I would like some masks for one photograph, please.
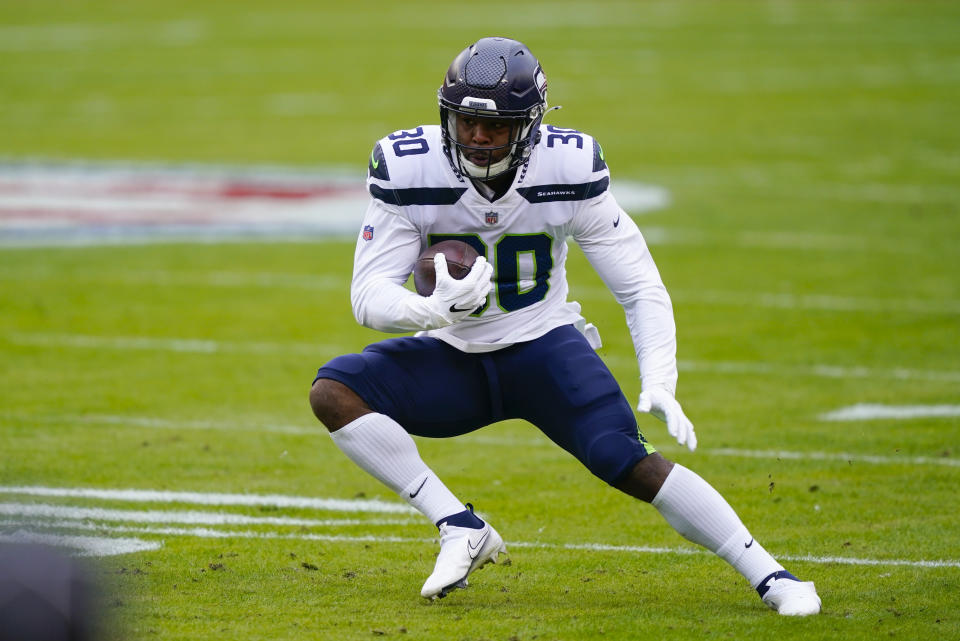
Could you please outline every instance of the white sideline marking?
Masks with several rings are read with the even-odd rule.
[[[309,519],[289,517],[257,517],[235,514],[188,511],[147,511],[94,508],[38,504],[0,503],[0,515],[64,519],[73,520],[97,520],[148,523],[181,523],[203,525],[273,525],[286,526],[329,527],[363,525],[402,525],[413,523],[408,519],[386,519],[374,520],[352,519]]]
[[[702,291],[690,292],[681,290],[676,292],[670,292],[672,297],[679,302],[717,305],[748,306],[783,309],[798,309],[849,312],[902,312],[922,314],[960,314],[960,301],[947,300],[899,299],[884,299],[812,294],[802,295],[786,293],[758,293],[727,291]]]
[[[918,314],[960,314],[960,300],[935,300],[891,298],[875,298],[810,294],[800,294],[761,292],[745,292],[718,290],[670,290],[671,297],[676,303],[744,307],[753,307],[798,310],[816,310],[834,312],[864,312],[877,313],[900,312]],[[604,300],[611,299],[612,295],[605,287],[572,287],[571,299]]]
[[[940,457],[906,456],[901,457],[837,452],[802,452],[778,450],[753,450],[730,448],[719,448],[699,447],[696,452],[703,455],[724,456],[748,458],[835,461],[888,465],[940,465],[950,467],[960,467],[960,459]],[[517,438],[477,435],[464,436],[472,443],[495,446],[551,447],[555,448],[554,444],[547,439],[525,438]],[[668,444],[660,448],[666,450],[673,449],[686,452],[685,448],[672,444]]]
[[[912,456],[898,457],[847,453],[843,452],[802,452],[767,450],[749,450],[730,448],[718,448],[716,449],[703,449],[704,453],[710,455],[770,459],[818,460],[852,462],[860,463],[900,465],[941,465],[951,467],[960,467],[960,459]]]
[[[85,272],[73,271],[66,273],[44,267],[36,269],[3,268],[0,272],[0,279],[18,282],[48,280],[63,283],[69,282],[122,284],[133,285],[149,284],[155,286],[190,287],[214,287],[235,288],[250,287],[302,289],[324,291],[349,289],[348,279],[331,275],[263,272],[195,271],[147,270],[142,271],[104,272],[91,271]]]
[[[662,245],[667,244],[697,246],[715,246],[721,244],[728,247],[795,250],[804,251],[834,251],[847,253],[853,251],[868,252],[872,254],[924,254],[930,250],[926,245],[920,243],[909,245],[888,242],[884,239],[870,239],[860,236],[832,234],[809,233],[793,231],[745,231],[721,238],[715,234],[692,229],[643,226],[641,230],[649,245]]]
[[[152,417],[133,417],[106,415],[82,415],[65,419],[84,423],[122,425],[133,425],[139,427],[166,429],[187,429],[233,431],[246,431],[276,433],[299,435],[326,436],[328,432],[319,423],[313,428],[290,425],[268,424],[259,425],[228,422],[198,421],[176,421]],[[64,419],[51,419],[58,422]]]
[[[127,554],[138,552],[155,550],[162,547],[162,542],[146,541],[136,538],[105,538],[81,536],[74,536],[37,532],[29,530],[18,530],[9,534],[0,533],[0,543],[23,544],[27,543],[69,548],[76,551],[81,556],[94,556],[98,557]],[[9,524],[4,521],[0,524]]]
[[[819,418],[826,421],[850,421],[884,419],[897,419],[953,417],[960,416],[960,405],[912,405],[894,406],[890,405],[861,403],[822,414]]]
[[[86,349],[103,349],[165,351],[206,354],[227,353],[258,354],[295,354],[299,355],[339,353],[346,352],[347,348],[337,345],[314,343],[287,343],[244,341],[226,341],[185,338],[159,338],[128,336],[101,336],[70,334],[24,333],[11,333],[6,336],[7,340],[17,345],[47,347],[68,347]]]
[[[791,376],[801,375],[822,378],[835,378],[848,379],[853,378],[891,380],[922,380],[946,382],[960,382],[960,371],[928,370],[919,370],[893,367],[883,368],[856,366],[843,366],[827,364],[795,365],[761,362],[711,361],[680,360],[678,366],[680,370],[732,374],[773,374]],[[622,359],[624,363],[636,364],[634,359]],[[622,357],[604,358],[618,363]]]
[[[0,494],[88,498],[109,500],[196,504],[205,505],[268,506],[313,509],[346,512],[362,512],[407,514],[416,513],[413,508],[405,504],[382,501],[377,499],[342,499],[250,494],[208,493],[127,489],[59,488],[36,486],[0,486]]]
[[[683,372],[701,372],[730,374],[800,376],[809,376],[819,378],[898,380],[918,380],[942,382],[960,382],[960,371],[911,369],[896,367],[885,368],[881,367],[849,366],[826,364],[796,365],[758,361],[707,361],[680,359],[677,366]],[[609,364],[619,367],[636,367],[636,358],[607,353],[602,359]]]
[[[59,424],[64,423],[74,423],[131,426],[145,428],[179,430],[187,429],[191,430],[244,431],[262,433],[273,433],[315,436],[321,435],[325,436],[329,433],[317,422],[315,428],[295,425],[265,424],[246,422],[182,420],[173,420],[156,417],[113,415],[68,415],[33,417],[25,414],[7,413],[0,413],[0,420],[28,421],[32,424],[47,423]]]
[[[343,543],[383,543],[436,544],[437,538],[423,538],[361,535],[357,536],[296,533],[212,530],[204,528],[164,528],[117,526],[104,526],[87,523],[65,522],[57,526],[83,530],[208,538],[280,539],[336,542]],[[536,549],[558,549],[602,552],[689,555],[703,555],[712,554],[704,550],[687,547],[660,547],[613,545],[598,543],[565,543],[506,541],[508,547]],[[810,555],[777,555],[780,559],[821,564],[841,564],[871,566],[900,566],[924,568],[960,567],[960,560],[945,559],[936,560],[881,559],[846,557],[821,557]],[[0,521],[1,526],[10,523]]]

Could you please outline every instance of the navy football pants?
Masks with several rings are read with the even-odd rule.
[[[337,380],[353,390],[374,410],[395,419],[410,434],[426,437],[453,437],[501,420],[515,418],[527,420],[583,463],[595,475],[613,485],[640,460],[655,450],[639,434],[635,416],[612,374],[581,333],[572,326],[562,326],[537,339],[492,352],[480,354],[462,352],[437,339],[412,337],[392,338],[367,346],[362,353],[339,356],[320,368],[316,377]]]

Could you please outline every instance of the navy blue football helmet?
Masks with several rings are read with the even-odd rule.
[[[441,127],[445,150],[454,168],[462,174],[484,180],[500,175],[526,162],[539,137],[539,127],[546,109],[547,82],[540,63],[523,43],[507,38],[492,37],[482,39],[462,51],[450,65],[438,94]],[[509,143],[497,147],[477,147],[459,142],[457,134],[458,118],[493,118],[510,123]],[[509,148],[508,154],[496,161],[492,160],[504,148]],[[472,162],[470,158],[477,159],[478,154],[485,154],[486,162]]]

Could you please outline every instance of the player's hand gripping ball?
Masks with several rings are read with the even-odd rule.
[[[430,296],[434,291],[436,284],[436,275],[434,261],[434,256],[438,253],[443,253],[446,259],[448,272],[453,279],[462,280],[470,271],[479,254],[472,246],[465,242],[457,240],[445,240],[430,246],[418,257],[413,270],[414,284],[417,292],[423,296]]]

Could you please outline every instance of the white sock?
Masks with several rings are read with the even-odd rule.
[[[464,511],[465,507],[446,487],[421,459],[414,440],[397,422],[383,414],[369,413],[330,433],[334,443],[356,464],[390,488],[434,523],[454,514]]]
[[[784,569],[752,536],[731,507],[717,491],[697,474],[676,463],[652,503],[673,528],[685,538],[710,550],[728,562],[747,579],[751,586],[755,587],[769,574]]]

